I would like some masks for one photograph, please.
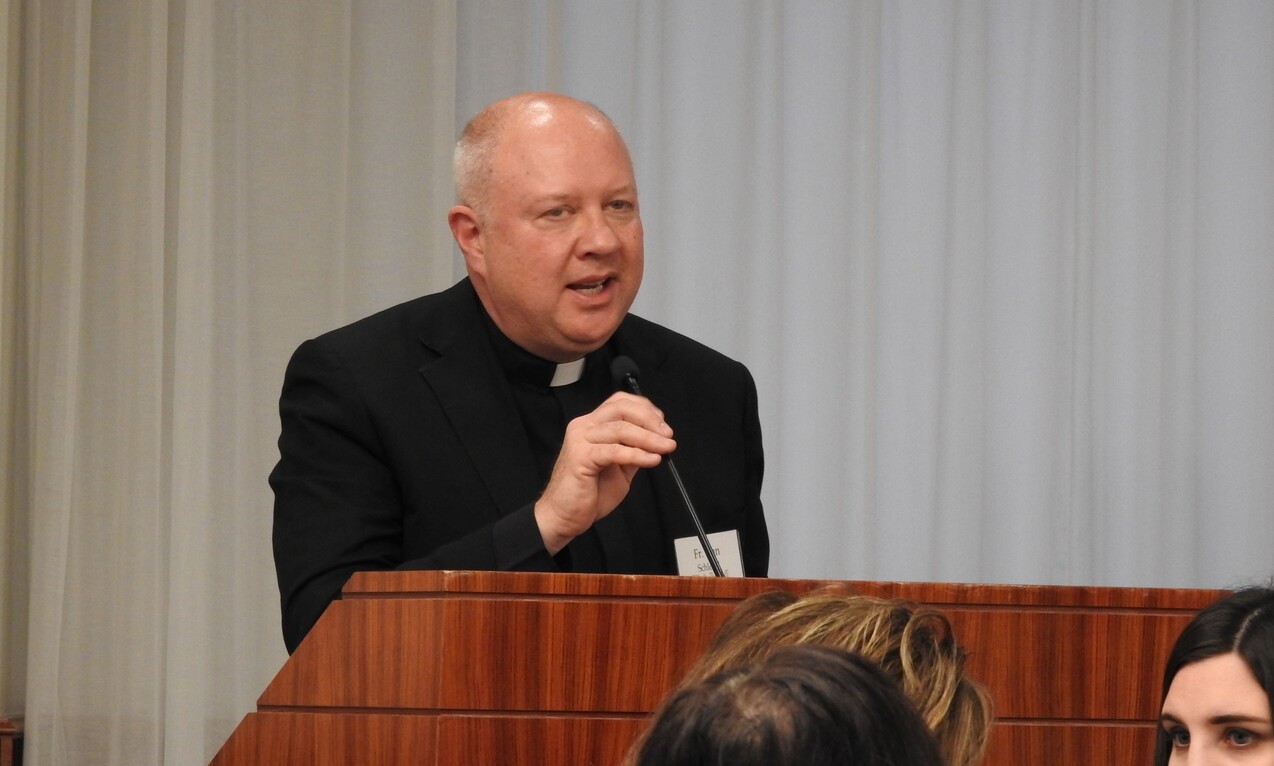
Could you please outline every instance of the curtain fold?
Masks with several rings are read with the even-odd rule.
[[[21,22],[18,3],[5,0],[0,3],[0,715],[20,713],[25,697],[26,635],[29,583],[29,559],[27,554],[28,518],[17,510],[25,505],[26,481],[17,445],[25,443],[24,422],[17,415],[26,408],[25,390],[21,385],[26,344],[19,326],[20,271],[18,253],[18,125],[20,38]]]
[[[29,524],[29,569],[6,557],[6,587],[29,571],[25,694],[14,699],[27,717],[26,762],[80,764],[200,763],[210,759],[284,659],[269,543],[271,498],[265,480],[275,457],[276,401],[286,359],[299,341],[388,304],[451,284],[457,273],[445,224],[431,227],[422,213],[449,203],[449,151],[454,135],[454,7],[442,4],[151,2],[28,3],[23,21],[21,239],[16,255],[18,327],[27,337],[16,390],[4,399],[15,412],[15,474],[30,481],[29,493],[6,492],[6,528]],[[22,689],[6,665],[6,702]]]
[[[1274,531],[1274,287],[1274,6],[1264,2],[770,2],[538,0],[331,2],[226,0],[6,1],[0,296],[0,578],[0,704],[26,713],[28,764],[183,764],[209,761],[283,661],[266,477],[277,456],[277,398],[287,357],[303,339],[450,283],[464,273],[446,227],[452,143],[462,122],[483,104],[524,89],[553,88],[593,101],[614,118],[634,154],[646,230],[647,278],[634,310],[745,361],[757,379],[768,461],[765,493],[776,577],[1213,587],[1270,577],[1268,542]]]

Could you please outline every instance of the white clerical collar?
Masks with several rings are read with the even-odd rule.
[[[585,364],[585,358],[581,358],[575,361],[557,365],[552,379],[550,382],[550,387],[555,387],[567,385],[577,382],[582,376]]]

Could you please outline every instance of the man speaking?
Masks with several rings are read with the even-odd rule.
[[[353,572],[362,570],[459,569],[688,574],[674,542],[697,534],[675,479],[656,467],[674,453],[685,489],[708,532],[731,532],[746,576],[767,574],[769,543],[760,497],[763,457],[755,385],[745,366],[675,332],[628,314],[643,275],[643,232],[632,165],[625,144],[608,117],[591,105],[555,93],[527,93],[486,106],[464,129],[455,152],[456,203],[447,220],[464,256],[468,277],[447,290],[394,307],[301,344],[288,365],[281,397],[280,459],[269,479],[275,494],[273,541],[286,645],[292,652]],[[640,372],[642,396],[617,391],[610,372],[612,359],[626,355]]]

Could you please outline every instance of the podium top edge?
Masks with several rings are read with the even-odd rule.
[[[1224,595],[1225,590],[1090,586],[988,584],[925,582],[897,582],[694,577],[667,576],[440,570],[418,571],[368,571],[355,573],[343,589],[341,598],[433,598],[469,596],[660,599],[738,601],[766,591],[783,590],[801,594],[819,590],[907,600],[953,608],[964,606],[1029,606],[1180,611],[1195,612]]]

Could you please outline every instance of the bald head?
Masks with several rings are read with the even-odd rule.
[[[636,184],[628,151],[610,120],[593,105],[556,94],[530,92],[498,102],[480,112],[465,129],[456,149],[457,204],[448,211],[448,223],[462,253],[474,289],[488,315],[510,340],[533,354],[558,363],[574,361],[604,344],[625,317],[642,279],[644,251]]]
[[[493,154],[501,139],[510,127],[526,127],[547,126],[555,120],[570,119],[588,122],[613,134],[623,144],[622,138],[608,116],[593,104],[552,92],[526,92],[492,103],[476,114],[463,129],[454,151],[453,168],[457,204],[470,206],[482,219],[488,216]]]

